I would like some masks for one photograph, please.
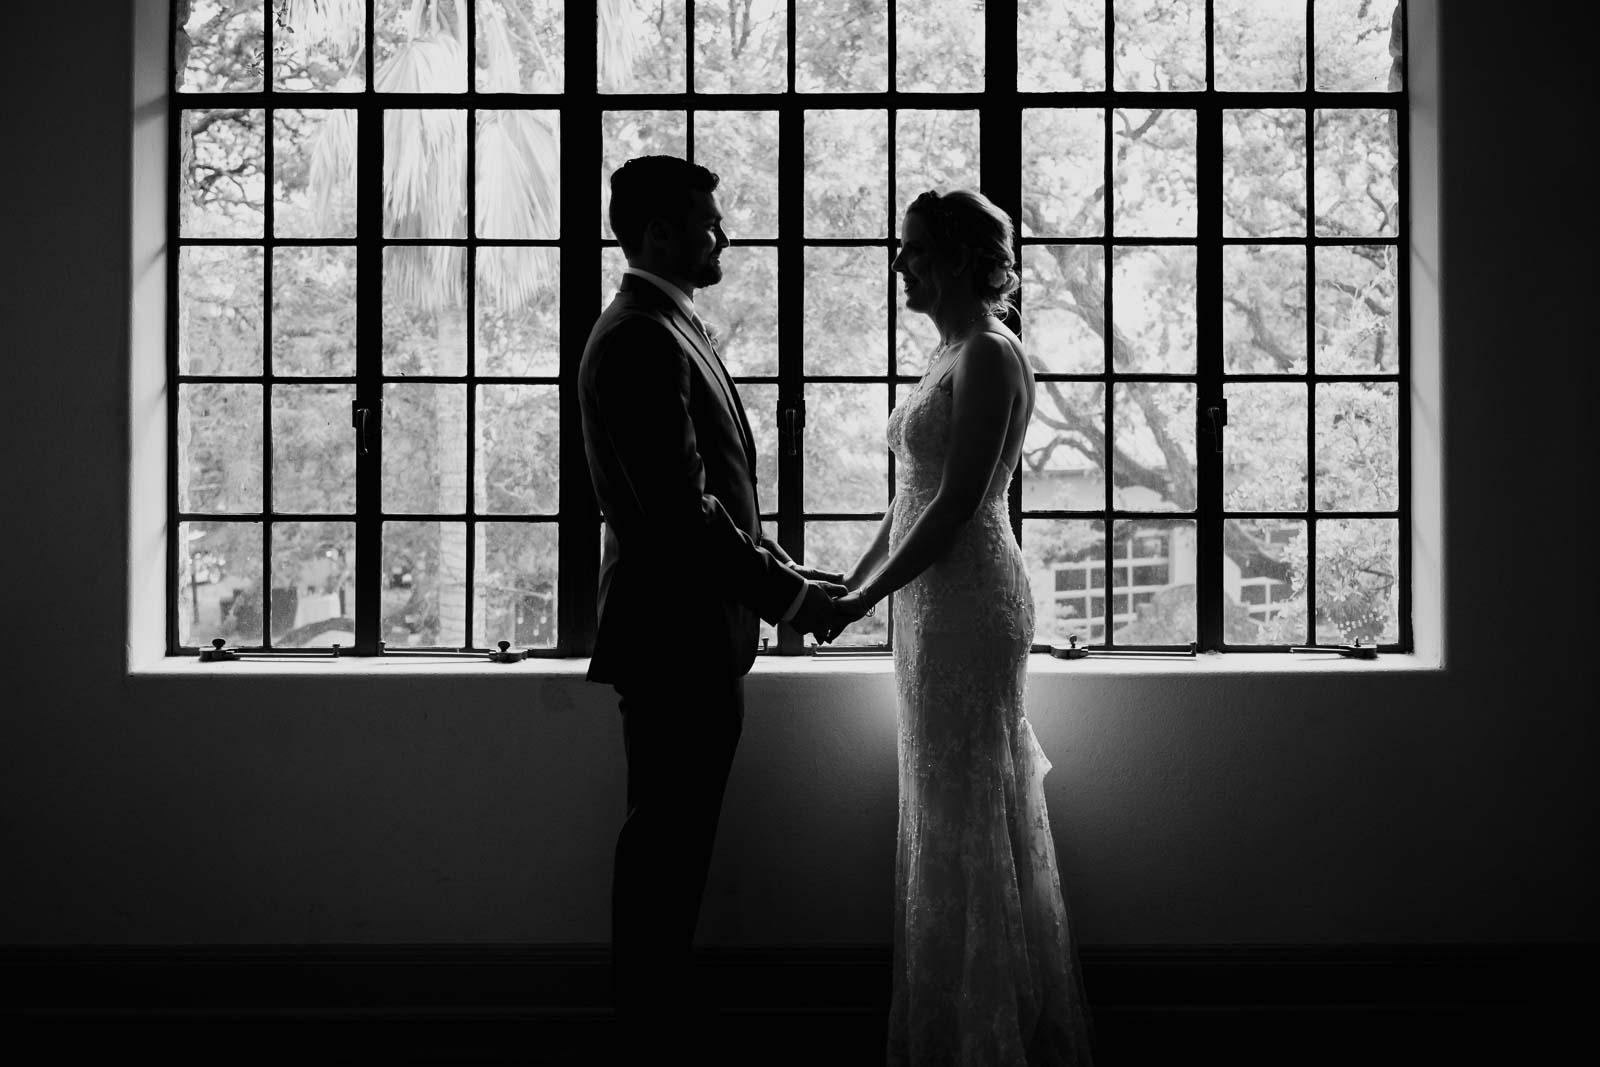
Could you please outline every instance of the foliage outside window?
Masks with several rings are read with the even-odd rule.
[[[1039,379],[1039,400],[1011,500],[1037,603],[1038,641],[1135,648],[1267,649],[1352,641],[1408,648],[1403,13],[1396,2],[1235,0],[918,0],[179,0],[174,4],[171,645],[451,649],[512,646],[581,655],[592,635],[597,516],[581,472],[581,434],[565,383],[624,262],[604,223],[607,173],[646,151],[684,154],[718,171],[730,237],[725,280],[698,298],[752,417],[763,514],[796,556],[843,569],[867,543],[893,492],[887,414],[926,366],[936,338],[928,320],[901,308],[890,268],[903,207],[924,188],[979,187],[1015,216],[1022,278],[1017,326]],[[883,646],[890,633],[885,611],[847,632],[842,645]],[[767,629],[772,648],[801,651],[799,638]]]

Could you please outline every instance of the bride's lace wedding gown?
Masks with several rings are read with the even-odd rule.
[[[992,477],[981,506],[946,555],[893,595],[893,645],[899,704],[899,811],[889,1063],[915,1065],[1077,1065],[1090,1063],[1088,1024],[1048,820],[1043,782],[1050,765],[1024,715],[1026,662],[1033,634],[1034,608],[1023,558],[1010,528],[1006,495],[1011,473],[1002,462]],[[898,463],[890,545],[896,546],[938,491],[946,453],[952,399],[950,376],[920,383],[891,413],[887,438]]]

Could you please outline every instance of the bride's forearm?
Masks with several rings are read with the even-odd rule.
[[[962,512],[937,496],[917,519],[901,542],[868,579],[859,586],[862,597],[870,604],[878,602],[915,578],[944,554],[959,530],[970,517],[970,512]]]
[[[887,556],[891,533],[893,517],[893,509],[892,504],[880,523],[872,542],[846,575],[843,583],[850,589],[858,589]]]

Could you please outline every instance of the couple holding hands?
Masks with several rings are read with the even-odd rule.
[[[893,270],[902,277],[906,307],[932,318],[941,339],[924,377],[890,414],[887,440],[898,462],[894,499],[871,545],[845,574],[802,566],[760,528],[754,441],[738,392],[693,307],[696,290],[720,282],[725,248],[715,173],[674,156],[632,158],[611,175],[610,224],[629,262],[617,295],[592,329],[579,375],[585,451],[605,525],[599,587],[599,628],[588,677],[619,692],[627,766],[627,814],[616,844],[612,906],[612,946],[617,1019],[629,1062],[696,1056],[704,1042],[702,1011],[687,994],[690,953],[725,786],[744,719],[743,679],[756,657],[760,619],[785,623],[826,643],[891,595],[898,716],[899,806],[893,929],[893,984],[886,1056],[888,1064],[1089,1064],[1089,1026],[1046,811],[1043,781],[1049,765],[1023,712],[1034,608],[1025,566],[1010,526],[1006,494],[1034,405],[1034,378],[1019,341],[1000,319],[1017,287],[1010,219],[975,191],[924,192],[907,209]],[[668,619],[686,642],[642,640]],[[763,1063],[766,1051],[751,1049],[744,1062]]]

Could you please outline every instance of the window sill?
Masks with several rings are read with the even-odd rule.
[[[178,679],[244,676],[251,678],[317,676],[361,677],[432,676],[452,678],[517,676],[521,677],[583,680],[588,668],[588,658],[533,658],[507,664],[450,657],[434,659],[422,657],[311,659],[248,659],[226,662],[203,662],[196,656],[171,656],[129,665],[130,677]],[[1324,653],[1202,654],[1195,657],[1120,659],[1105,657],[1066,660],[1035,652],[1028,664],[1029,677],[1055,676],[1128,677],[1151,676],[1224,676],[1416,673],[1443,669],[1439,659],[1416,654],[1388,653],[1371,660],[1355,660]],[[893,675],[893,660],[889,654],[851,656],[759,657],[750,674],[755,677],[801,678]]]

